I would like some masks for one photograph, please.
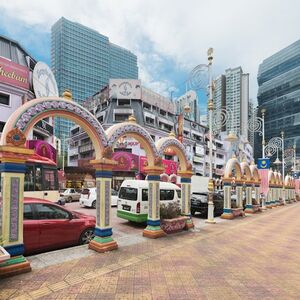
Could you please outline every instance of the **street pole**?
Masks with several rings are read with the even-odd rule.
[[[209,120],[209,173],[208,194],[208,218],[205,223],[215,224],[214,215],[214,211],[213,194],[214,188],[213,177],[213,173],[212,158],[213,160],[212,149],[213,145],[212,140],[212,130],[213,130],[212,126],[213,108],[214,110],[213,99],[213,89],[212,76],[212,72],[211,68],[212,68],[213,53],[213,49],[209,48],[207,52],[208,57],[208,61],[209,83],[209,98],[208,102]]]
[[[296,144],[295,142],[293,147],[294,153],[294,158],[293,171],[296,172]]]
[[[262,155],[264,159],[265,157],[265,129],[264,118],[266,110],[267,109],[263,109],[261,110],[262,116]]]
[[[64,159],[64,148],[65,144],[64,141],[66,140],[62,139],[62,143],[63,141],[62,146],[62,156],[63,154],[62,159],[62,169],[64,173],[64,162],[65,164]]]
[[[284,204],[286,204],[285,199],[285,168],[284,151],[284,131],[281,132],[282,146],[282,169],[283,185],[283,200]]]

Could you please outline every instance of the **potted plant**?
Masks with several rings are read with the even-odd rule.
[[[253,212],[259,212],[260,210],[260,206],[257,202],[256,199],[252,199],[252,202]]]
[[[177,232],[181,231],[185,228],[186,224],[186,220],[188,220],[188,217],[184,216],[181,215],[181,210],[178,202],[172,202],[167,205],[163,204],[160,206],[160,210],[161,226],[162,230],[168,234]]]
[[[231,208],[233,216],[235,217],[242,216],[244,215],[243,210],[243,208],[238,208],[236,202],[232,202],[231,204]]]

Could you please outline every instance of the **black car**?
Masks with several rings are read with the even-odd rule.
[[[208,194],[206,193],[193,193],[191,196],[191,213],[193,216],[197,212],[199,212],[202,216],[207,217],[208,211]],[[223,213],[224,203],[223,195],[220,193],[214,193],[213,195],[214,209],[214,216],[217,216],[222,214]]]

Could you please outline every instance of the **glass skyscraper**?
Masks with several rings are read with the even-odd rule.
[[[285,132],[285,147],[291,147],[296,141],[297,147],[297,154],[300,155],[300,40],[297,41],[266,59],[260,64],[257,78],[259,87],[258,92],[258,96],[259,112],[262,108],[266,108],[265,121],[265,131],[266,143],[273,137],[279,137],[282,130]],[[260,150],[256,152],[256,159],[262,154]]]
[[[110,78],[121,78],[138,79],[138,72],[137,59],[136,55],[125,49],[109,42],[109,38],[101,34],[94,30],[82,25],[68,20],[62,17],[51,27],[51,60],[52,70],[56,78],[60,96],[66,88],[71,90],[74,101],[81,103],[88,97],[92,95],[108,84]],[[55,134],[59,139],[64,139],[68,138],[72,123],[66,119],[56,118],[55,125]]]

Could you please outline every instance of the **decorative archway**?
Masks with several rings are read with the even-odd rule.
[[[256,166],[253,161],[250,165],[250,168],[252,177],[252,181],[254,186],[255,192],[255,198],[258,204],[260,204],[260,188],[261,180],[259,172],[257,166]],[[265,209],[265,200],[263,197],[262,202],[262,209]]]
[[[148,214],[144,216],[147,220],[147,227],[143,230],[143,235],[150,238],[156,238],[166,235],[160,226],[160,192],[159,188],[160,176],[164,170],[162,163],[162,158],[160,157],[154,142],[149,133],[141,126],[136,123],[134,116],[130,116],[127,122],[116,124],[107,129],[106,132],[108,139],[108,147],[112,153],[115,144],[123,135],[129,136],[137,140],[145,150],[148,162],[148,166],[143,169],[147,172],[147,180],[149,181],[148,196]],[[125,212],[117,211],[117,215],[121,216]],[[113,172],[110,169],[109,173],[111,177]]]
[[[275,181],[274,190],[273,200],[275,201],[275,206],[276,206],[280,205],[281,193],[281,176],[280,172],[275,171],[274,174]]]
[[[94,145],[96,155],[96,159],[90,162],[95,165],[98,176],[101,180],[97,182],[97,221],[95,231],[95,239],[88,245],[96,251],[102,252],[114,249],[118,247],[116,242],[111,238],[112,230],[110,220],[110,194],[105,200],[99,195],[107,192],[108,187],[105,183],[106,174],[104,170],[114,164],[107,153],[108,139],[101,125],[95,117],[87,110],[71,100],[70,94],[67,99],[55,97],[35,99],[26,103],[15,111],[8,120],[5,126],[1,137],[0,146],[0,167],[2,183],[2,200],[0,204],[0,218],[2,223],[0,227],[0,240],[1,244],[12,257],[18,256],[18,259],[10,258],[0,268],[0,275],[10,274],[31,271],[30,263],[23,256],[24,251],[23,236],[23,209],[24,187],[24,175],[26,168],[25,163],[29,156],[33,154],[33,150],[25,148],[26,138],[33,127],[38,121],[46,117],[57,116],[68,118],[81,126],[87,133],[90,137]],[[105,209],[103,221],[100,218],[100,207]]]
[[[16,110],[7,121],[1,136],[0,145],[4,146],[7,145],[13,145],[17,144],[19,148],[25,145],[27,134],[38,121],[47,117],[58,116],[64,117],[73,121],[82,127],[87,133],[91,139],[95,147],[96,159],[101,159],[103,151],[107,146],[107,138],[104,130],[96,118],[87,110],[75,102],[62,98],[52,97],[48,98],[35,99],[27,102]]]
[[[267,196],[266,207],[269,208],[273,208],[271,207],[275,206],[275,199],[274,201],[275,194],[276,180],[274,173],[272,169],[270,169],[268,174],[269,188]]]
[[[181,211],[184,215],[189,217],[186,223],[186,228],[193,228],[194,226],[191,217],[190,209],[191,203],[191,178],[193,174],[192,170],[192,166],[188,158],[185,148],[181,142],[176,139],[175,135],[172,131],[168,137],[161,138],[156,142],[156,146],[158,151],[158,154],[161,158],[166,150],[167,149],[171,149],[175,153],[179,160],[179,168],[178,174],[181,178]]]
[[[224,204],[223,213],[220,218],[229,219],[233,219],[234,215],[233,217],[231,206],[231,194],[232,184],[236,184],[237,201],[237,205],[240,207],[242,206],[243,180],[243,175],[241,167],[239,162],[236,158],[235,156],[227,161],[222,179],[223,184],[224,196]]]

